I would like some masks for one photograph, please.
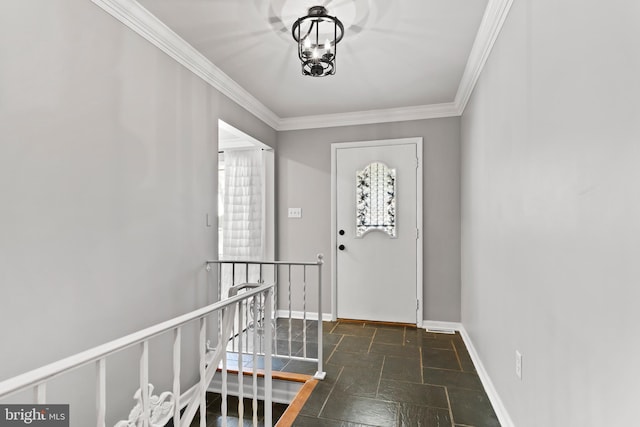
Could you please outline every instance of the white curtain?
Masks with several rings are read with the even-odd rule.
[[[222,224],[223,259],[230,260],[263,260],[265,247],[265,222],[264,213],[263,158],[261,149],[250,149],[248,150],[229,150],[224,152],[224,212]]]

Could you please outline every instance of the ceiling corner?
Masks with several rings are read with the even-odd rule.
[[[216,66],[144,7],[134,0],[90,0],[125,25],[201,78],[206,82],[273,128],[277,128],[280,120],[278,116]]]
[[[455,97],[455,104],[458,110],[458,115],[462,115],[489,56],[496,40],[503,26],[505,20],[511,7],[513,0],[489,0],[468,59],[466,66]]]

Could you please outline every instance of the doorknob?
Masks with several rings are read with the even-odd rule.
[[[339,250],[343,251],[345,249],[345,245],[344,244],[340,244],[338,247]]]
[[[345,234],[345,232],[342,228],[340,231],[339,229],[339,235],[341,235],[341,236]]]

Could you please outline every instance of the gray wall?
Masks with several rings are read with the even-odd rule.
[[[637,2],[619,1],[605,2],[590,1],[516,0],[462,119],[462,320],[516,426],[615,426],[638,425],[637,405],[640,400],[640,342],[640,285],[640,85],[640,9]],[[517,348],[523,355],[523,380],[516,379],[514,353]]]
[[[221,118],[266,143],[275,146],[276,133],[87,0],[4,0],[0,6],[0,238],[0,380],[53,361],[209,303],[212,289],[204,269],[204,260],[217,257],[217,229],[205,226],[205,213],[216,215],[217,163],[217,118]],[[137,376],[136,350],[108,362],[108,407],[125,417],[133,404],[132,396]],[[86,394],[89,403],[72,405],[72,426],[92,425],[85,417],[93,415],[93,365],[76,375],[75,395]],[[168,385],[166,373],[170,372],[168,339],[151,345],[152,383]],[[193,358],[189,355],[194,333],[186,333],[184,379],[194,378]],[[49,388],[52,400],[60,402],[59,393],[68,382],[55,380]]]
[[[423,137],[424,185],[424,209],[423,213],[424,237],[424,319],[442,321],[460,321],[460,118],[454,118],[427,120],[295,131],[278,132],[277,168],[278,210],[278,258],[285,260],[314,260],[317,253],[323,253],[326,260],[323,279],[323,311],[328,314],[331,310],[331,287],[330,282],[331,260],[330,199],[331,143],[375,140],[408,137]],[[300,207],[304,210],[302,219],[287,219],[287,207]]]

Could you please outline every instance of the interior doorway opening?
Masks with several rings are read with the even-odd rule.
[[[273,148],[230,125],[222,120],[218,121],[218,259],[251,259],[273,261],[275,256],[275,164]]]

